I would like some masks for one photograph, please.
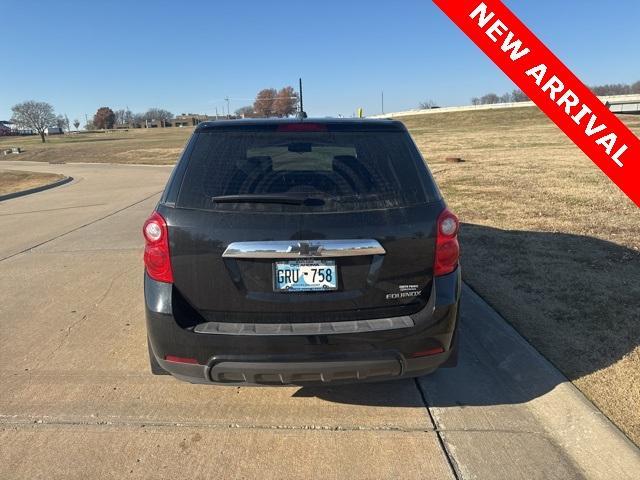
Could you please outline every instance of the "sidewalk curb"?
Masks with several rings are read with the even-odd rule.
[[[16,192],[8,193],[10,194],[0,195],[0,202],[2,201],[36,193],[60,186],[68,183],[74,180],[73,177],[68,176],[61,179],[51,183],[42,186]]]
[[[557,478],[622,479],[635,479],[640,468],[640,449],[560,371],[479,295],[465,283],[463,289],[461,345],[466,345],[467,358],[461,357],[462,370],[448,372],[435,383],[436,377],[423,377],[419,382],[430,405],[430,409],[446,446],[451,452],[461,478],[494,478],[496,461],[500,459],[503,472],[510,472],[505,478],[536,478],[536,469],[543,466],[557,472]],[[482,433],[483,418],[513,436],[508,455],[504,455],[504,439],[492,442],[490,437]],[[475,431],[475,440],[462,437],[459,431]],[[457,405],[459,400],[467,408],[450,411],[446,405]],[[526,471],[522,458],[527,458],[534,470]],[[486,405],[498,405],[497,412],[486,412]],[[478,387],[484,384],[491,387],[489,394]],[[477,461],[493,454],[493,462]],[[483,434],[485,443],[476,441]],[[469,390],[469,385],[474,385],[477,390]],[[496,431],[491,426],[487,431]]]

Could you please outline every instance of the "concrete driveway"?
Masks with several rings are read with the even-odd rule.
[[[73,176],[75,180],[65,186],[0,203],[0,478],[416,478],[639,478],[640,452],[556,370],[469,289],[464,290],[460,366],[419,379],[358,386],[307,388],[211,387],[181,383],[172,378],[149,375],[142,299],[141,224],[154,207],[171,169],[162,167],[74,164],[62,165],[2,162],[4,168],[55,172]]]

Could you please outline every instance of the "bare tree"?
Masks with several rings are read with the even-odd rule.
[[[45,102],[39,102],[31,100],[12,106],[12,122],[20,127],[35,130],[40,136],[43,143],[45,143],[45,129],[50,126],[56,124],[56,118],[53,107],[49,104]]]
[[[419,108],[422,109],[432,109],[437,106],[434,100],[429,99],[419,103]]]
[[[480,100],[481,104],[495,104],[500,102],[500,97],[494,93],[490,93],[481,97]]]
[[[64,131],[65,125],[65,117],[62,115],[57,115],[56,120],[56,127],[60,129],[61,133],[65,132]]]
[[[112,129],[114,125],[115,119],[115,115],[113,111],[108,107],[100,107],[94,116],[93,123],[96,128],[101,129]]]
[[[254,110],[257,116],[262,117],[270,117],[274,115],[274,103],[277,96],[277,92],[275,88],[262,89],[259,93],[258,93],[254,102]]]
[[[528,101],[529,99],[525,93],[520,90],[516,89],[509,93],[506,93],[500,96],[494,93],[490,93],[483,96],[479,98],[474,96],[471,101],[473,105],[479,105],[501,103],[519,102]]]
[[[79,119],[74,119],[73,124],[76,130],[77,132],[80,125],[80,123]]]
[[[273,113],[279,117],[286,117],[297,112],[299,99],[297,92],[295,92],[294,88],[290,86],[286,86],[279,91],[273,103]]]
[[[598,86],[591,87],[592,91],[598,95],[617,95],[636,94],[640,93],[640,81],[636,81],[635,83],[631,84],[609,84]]]
[[[253,106],[245,106],[240,108],[239,108],[234,112],[236,116],[244,118],[245,117],[251,117],[255,114]]]
[[[631,85],[625,84],[606,84],[604,85],[591,87],[591,90],[597,95],[603,96],[618,95],[623,95],[631,93]]]
[[[521,102],[528,101],[529,97],[521,90],[517,89],[512,91],[511,96],[513,102]]]
[[[140,127],[144,124],[145,120],[145,114],[143,113],[133,113],[132,116],[131,122],[133,127],[138,128]]]
[[[166,110],[158,108],[151,108],[143,114],[143,120],[152,121],[158,121],[162,122],[163,126],[173,118],[173,114]]]
[[[131,111],[127,109],[119,109],[114,112],[115,118],[115,125],[129,125],[133,119],[133,115]]]
[[[56,125],[60,130],[62,134],[66,129],[67,133],[70,131],[70,127],[69,120],[66,114],[64,115],[58,115],[56,118]]]

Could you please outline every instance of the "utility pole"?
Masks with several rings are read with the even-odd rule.
[[[230,100],[228,96],[226,96],[224,100],[227,102],[227,117],[229,120],[230,116]]]
[[[300,120],[307,118],[307,114],[304,110],[303,103],[303,97],[302,80],[303,79],[299,78],[299,112],[298,116]]]
[[[303,104],[303,97],[302,84],[302,80],[303,79],[299,78],[299,86],[300,108],[300,112],[302,115],[304,111]]]
[[[381,94],[381,98],[382,114],[384,115],[385,111],[384,113],[384,92],[382,89]]]
[[[216,120],[218,120],[218,109],[216,105],[215,110]]]

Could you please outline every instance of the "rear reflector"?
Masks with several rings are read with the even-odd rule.
[[[282,124],[278,125],[277,131],[280,132],[327,132],[327,126],[323,124],[315,123],[304,123],[292,123]]]
[[[444,353],[444,348],[440,347],[435,347],[422,351],[416,352],[412,354],[411,355],[412,358],[415,358],[429,356]]]
[[[171,355],[166,355],[165,358],[166,361],[178,363],[193,364],[199,364],[199,363],[196,358],[182,357]]]

